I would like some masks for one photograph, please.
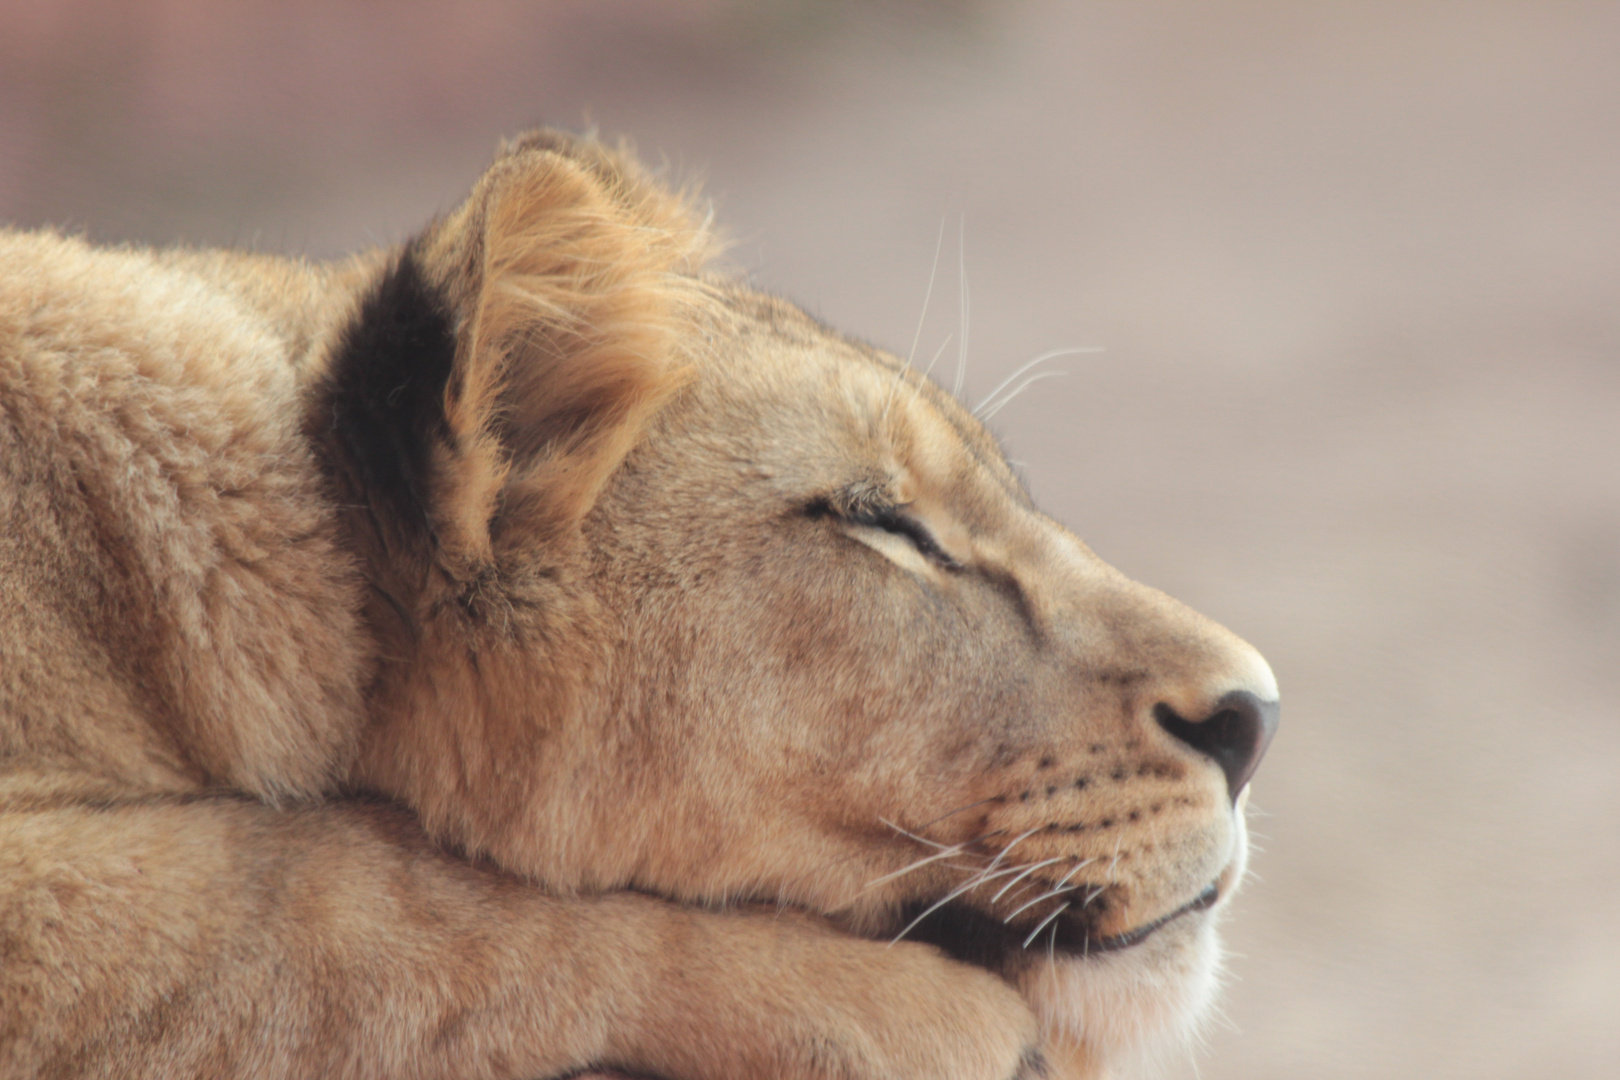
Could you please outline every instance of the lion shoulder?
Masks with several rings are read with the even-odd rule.
[[[317,285],[300,265],[256,256],[95,248],[76,238],[41,232],[0,235],[0,500],[8,526],[0,547],[0,620],[9,671],[0,684],[0,738],[13,759],[76,766],[134,786],[184,790],[207,779],[267,797],[310,794],[329,784],[350,744],[368,659],[357,617],[358,577],[342,552],[329,498],[302,431],[298,344],[319,334],[309,313],[299,322],[254,300],[289,295],[293,306]]]

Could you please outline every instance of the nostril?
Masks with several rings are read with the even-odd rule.
[[[1198,720],[1185,719],[1166,703],[1155,704],[1154,715],[1161,728],[1180,741],[1214,760],[1225,773],[1230,797],[1235,800],[1256,769],[1277,729],[1280,711],[1278,701],[1264,701],[1248,691],[1234,691],[1222,697],[1208,717]]]

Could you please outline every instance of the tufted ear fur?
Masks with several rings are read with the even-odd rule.
[[[385,549],[428,547],[431,560],[453,580],[467,584],[566,537],[577,525],[651,417],[680,386],[683,375],[676,347],[697,271],[712,254],[715,242],[684,198],[653,183],[627,153],[551,132],[538,132],[508,144],[463,205],[405,247],[366,296],[334,355],[326,387],[332,430]]]

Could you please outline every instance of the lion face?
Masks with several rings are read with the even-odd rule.
[[[316,415],[342,416],[355,435],[350,470],[373,504],[388,490],[419,527],[369,536],[384,672],[356,779],[410,802],[433,832],[562,892],[640,889],[692,904],[777,902],[820,913],[854,935],[928,942],[1014,981],[1081,1058],[1107,1058],[1186,1024],[1208,999],[1218,958],[1211,918],[1243,875],[1245,786],[1276,728],[1277,687],[1263,659],[1229,632],[1114,570],[1030,502],[990,435],[960,404],[900,361],[832,334],[789,305],[702,274],[669,201],[620,159],[543,136],[493,169],[469,205],[406,253],[350,333],[359,357],[371,332],[421,352],[422,372],[383,394],[335,385]],[[393,480],[367,475],[366,425],[414,454]]]
[[[608,774],[640,777],[647,833],[627,884],[694,901],[776,899],[828,913],[857,934],[928,941],[1017,980],[1061,1023],[1095,1015],[1155,1027],[1139,1003],[1076,1001],[1115,983],[1170,982],[1189,1012],[1206,993],[1214,960],[1210,913],[1236,887],[1245,861],[1242,796],[1276,723],[1276,684],[1260,655],[1229,632],[1115,571],[1031,503],[992,439],[958,402],[893,359],[843,341],[778,302],[734,290],[714,314],[692,385],[650,430],[587,522],[594,586],[620,631],[608,683],[637,690],[598,715],[623,761]],[[1177,1011],[1160,986],[1151,995],[1152,1011]],[[635,813],[619,802],[620,828]]]

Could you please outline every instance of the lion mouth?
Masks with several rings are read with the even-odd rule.
[[[1110,937],[1089,941],[1085,953],[1092,954],[1115,951],[1136,945],[1167,924],[1189,913],[1208,910],[1219,901],[1219,890],[1217,885],[1211,884],[1198,897],[1172,912],[1127,932]]]
[[[935,945],[956,959],[1002,973],[1042,954],[1079,959],[1125,950],[1140,944],[1162,928],[1190,914],[1211,909],[1220,899],[1219,884],[1212,884],[1191,901],[1164,916],[1110,937],[1095,934],[1096,914],[1083,909],[1021,926],[1008,925],[1003,919],[963,901],[954,900],[926,914],[906,933],[904,938]],[[917,919],[929,906],[920,902],[901,913],[901,927]]]

